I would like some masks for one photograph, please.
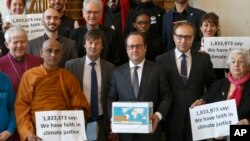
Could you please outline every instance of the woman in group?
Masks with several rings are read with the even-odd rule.
[[[194,102],[191,107],[207,103],[211,103],[219,101],[221,101],[229,99],[235,99],[238,113],[239,125],[250,125],[250,105],[249,107],[250,101],[250,57],[249,50],[241,49],[236,49],[232,51],[231,51],[228,58],[227,63],[228,67],[229,65],[229,70],[228,77],[217,81],[212,86],[204,96],[200,99]]]
[[[14,112],[14,106],[15,96],[13,91],[12,86],[8,77],[4,74],[0,72],[0,116],[1,114],[0,123],[0,141],[5,141],[5,140],[9,141],[8,139],[15,130],[16,128],[16,124]]]
[[[26,0],[7,0],[6,3],[7,7],[9,10],[9,15],[20,15],[24,14],[25,10]],[[2,26],[2,30],[5,31],[11,26],[9,22],[5,20]],[[4,16],[3,18],[5,18]]]
[[[216,37],[220,36],[220,29],[219,16],[216,14],[212,12],[208,13],[206,13],[201,19],[200,26],[201,36],[201,41],[195,43],[194,50],[200,51],[201,52],[205,52],[204,41],[204,37]],[[217,80],[219,80],[223,78],[225,78],[225,69],[214,69],[216,74]]]

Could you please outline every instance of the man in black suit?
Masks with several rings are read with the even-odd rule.
[[[65,37],[69,37],[70,33],[70,31],[74,29],[74,28],[78,28],[79,26],[79,24],[77,20],[72,19],[72,18],[65,15],[64,13],[65,13],[64,9],[66,5],[67,1],[68,0],[49,0],[50,7],[55,9],[59,12],[61,21],[61,23],[58,30],[59,34]]]
[[[208,89],[212,84],[215,80],[215,76],[209,54],[204,53],[196,52],[190,50],[195,36],[195,28],[192,23],[181,22],[177,23],[174,29],[173,36],[176,46],[175,50],[170,51],[161,55],[156,58],[156,62],[164,66],[165,70],[166,76],[170,85],[170,89],[173,94],[172,104],[168,114],[165,118],[166,118],[166,125],[164,126],[166,139],[168,141],[192,141],[191,125],[190,124],[189,108],[194,101],[199,98],[203,95],[205,91],[205,87]]]
[[[104,32],[105,36],[105,41],[102,52],[101,53],[101,58],[113,63],[113,64],[118,65],[120,61],[120,47],[119,43],[121,43],[121,41],[120,34],[112,29],[108,27],[106,27],[99,25],[99,20],[102,14],[102,1],[100,0],[84,0],[83,5],[83,16],[87,24],[83,26],[72,31],[70,35],[70,38],[76,41],[78,52],[78,57],[83,57],[86,53],[86,52],[83,46],[83,38],[85,34],[89,29],[98,28]]]
[[[129,58],[129,62],[122,65],[117,68],[112,72],[111,77],[111,85],[108,97],[108,114],[111,119],[111,108],[112,102],[119,101],[124,101],[137,102],[141,101],[146,102],[153,102],[153,111],[154,113],[152,118],[153,122],[152,126],[153,128],[153,132],[148,134],[127,134],[129,133],[122,134],[118,134],[119,138],[119,141],[161,141],[161,128],[157,125],[161,120],[167,113],[171,103],[171,95],[169,91],[168,84],[164,75],[163,68],[157,64],[147,60],[145,58],[147,47],[145,39],[142,33],[138,32],[133,32],[128,35],[126,42],[126,50]],[[137,90],[135,90],[136,85],[133,80],[132,74],[137,73],[138,81]]]
[[[166,13],[163,17],[162,34],[162,38],[164,42],[165,48],[166,46],[167,51],[173,50],[175,46],[172,35],[173,35],[173,28],[177,22],[189,22],[193,23],[196,28],[199,29],[200,27],[200,22],[201,18],[205,13],[206,12],[200,9],[194,8],[189,5],[189,0],[175,0],[175,5],[172,10]],[[194,41],[198,41],[200,40],[199,33],[200,33],[199,30],[197,30],[195,36]]]
[[[104,34],[98,29],[91,29],[85,34],[84,39],[84,46],[86,49],[86,55],[80,58],[73,59],[66,62],[65,68],[67,69],[74,74],[79,81],[86,97],[88,101],[92,106],[93,104],[91,101],[91,86],[90,82],[91,78],[91,65],[89,65],[93,62],[97,64],[95,66],[96,70],[98,85],[98,103],[99,107],[98,109],[99,113],[97,121],[99,126],[98,137],[97,141],[107,141],[107,139],[109,131],[109,127],[107,115],[107,98],[108,92],[110,85],[111,72],[114,68],[114,65],[101,58],[100,57],[100,53],[103,48],[104,38],[105,40]],[[93,122],[95,122],[90,120],[92,119],[88,119],[87,123]]]

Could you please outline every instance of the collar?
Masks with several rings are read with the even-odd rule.
[[[46,33],[43,35],[44,41],[49,39],[49,38]],[[58,41],[60,41],[60,35],[57,35],[59,36],[55,39]]]
[[[88,26],[86,23],[86,26],[87,30],[94,29],[99,29],[99,24],[98,24],[95,26]]]
[[[24,54],[24,56],[21,58],[14,58],[9,52],[8,54],[9,56],[12,61],[19,62],[23,62],[25,60],[25,56],[27,54]]]
[[[85,63],[87,65],[88,65],[92,62],[95,62],[96,64],[96,66],[100,66],[100,58],[99,58],[95,61],[90,60],[88,56],[86,54]]]
[[[181,55],[184,53],[180,52],[176,47],[175,52],[176,58],[181,58]],[[187,58],[191,58],[191,53],[190,48],[188,51],[183,54],[185,54]]]
[[[190,6],[188,4],[187,7],[180,13],[188,13],[190,10]],[[172,9],[172,14],[179,14],[179,11],[178,13],[175,6],[173,10]]]
[[[134,66],[139,66],[140,68],[144,68],[143,67],[145,60],[144,58],[143,61],[141,63],[137,64],[138,65],[133,64],[131,60],[129,61],[129,65],[130,69],[136,67]]]

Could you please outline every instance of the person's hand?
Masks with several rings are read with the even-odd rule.
[[[0,133],[0,141],[4,141],[8,139],[11,135],[11,132],[7,131],[4,131]]]
[[[110,132],[108,136],[108,141],[119,141],[118,136],[117,134]]]
[[[153,134],[158,126],[159,121],[160,121],[158,116],[155,114],[154,114],[152,118],[152,132],[151,133]]]
[[[190,108],[195,108],[193,107],[201,105],[205,104],[205,101],[203,99],[199,99],[197,100],[193,103],[191,104]]]
[[[27,137],[27,141],[41,141],[42,139],[33,134],[31,134]]]
[[[11,26],[11,23],[7,22],[6,22],[2,24],[2,29],[4,32],[8,30]]]
[[[249,120],[245,119],[240,120],[237,124],[238,125],[249,125],[250,124]]]
[[[215,140],[221,140],[225,139],[225,136],[219,136],[221,137],[216,137]]]

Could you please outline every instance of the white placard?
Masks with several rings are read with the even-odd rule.
[[[38,13],[40,14],[34,14],[16,15],[10,15],[6,16],[6,21],[10,22],[12,26],[16,26],[21,27],[27,31],[28,39],[31,40],[40,36],[44,34],[45,33],[44,29],[44,25],[42,23],[42,13]]]
[[[190,113],[191,124],[192,130],[193,140],[199,140],[229,135],[230,133],[230,128],[229,128],[231,124],[235,124],[238,122],[238,118],[235,99],[231,100],[227,100],[219,102],[197,106],[191,109],[189,109]]]
[[[82,110],[71,110],[69,111],[47,111],[37,112],[35,113],[36,123],[36,130],[37,136],[41,138],[42,140],[43,141],[80,141],[86,140],[85,124],[84,115]]]
[[[226,64],[226,60],[228,55],[230,51],[236,48],[239,48],[250,49],[250,37],[204,37],[204,46],[205,50],[209,55],[210,53],[212,64],[213,62],[213,68],[227,68]]]

